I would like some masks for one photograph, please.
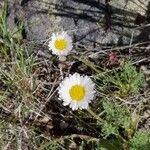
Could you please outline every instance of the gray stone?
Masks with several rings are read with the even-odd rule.
[[[129,3],[125,0],[117,0],[117,2],[111,1],[111,6],[106,7],[105,0],[22,0],[21,2],[17,0],[14,2],[13,0],[9,0],[10,2],[10,14],[8,18],[9,24],[14,24],[13,20],[17,17],[24,21],[27,25],[26,30],[27,40],[31,40],[42,41],[48,39],[53,32],[59,32],[63,30],[68,31],[73,37],[75,42],[86,45],[91,47],[95,47],[97,45],[107,45],[114,44],[116,45],[120,43],[125,44],[129,44],[132,36],[133,32],[135,37],[139,35],[140,31],[134,29],[135,25],[134,22],[138,12],[142,14],[142,15],[146,13],[146,7],[148,0],[145,4],[145,0],[140,0],[146,5],[141,7],[140,7],[133,3]],[[145,10],[141,8],[145,6]]]

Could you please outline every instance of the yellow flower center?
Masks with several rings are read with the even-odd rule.
[[[55,48],[59,50],[59,51],[63,51],[66,47],[67,49],[67,41],[64,39],[57,39],[55,42]]]
[[[83,86],[79,85],[74,85],[74,87],[73,85],[69,91],[70,97],[71,95],[72,100],[77,101],[82,101],[85,95],[85,88]]]

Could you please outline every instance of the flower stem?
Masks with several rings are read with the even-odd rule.
[[[103,119],[102,119],[97,115],[88,107],[87,111],[97,120],[101,123],[103,122]]]

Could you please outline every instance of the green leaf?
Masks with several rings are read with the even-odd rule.
[[[142,131],[138,131],[133,137],[130,141],[130,149],[133,150],[149,150],[150,148],[150,134],[146,132]]]

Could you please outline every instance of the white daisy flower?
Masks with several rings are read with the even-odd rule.
[[[72,75],[71,75],[63,80],[61,84],[60,83],[59,92],[59,99],[62,100],[63,100],[63,104],[64,106],[69,105],[72,110],[82,109],[86,109],[88,108],[88,104],[93,100],[95,92],[94,87],[95,86],[91,79],[87,76],[81,76],[77,73],[76,73]]]
[[[68,54],[72,49],[73,45],[72,47],[72,41],[71,37],[66,33],[68,32],[63,32],[60,34],[56,33],[55,35],[54,32],[51,38],[51,41],[49,41],[49,45],[48,45],[50,50],[52,50],[52,53],[59,56],[64,56],[68,55]]]

